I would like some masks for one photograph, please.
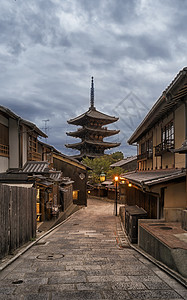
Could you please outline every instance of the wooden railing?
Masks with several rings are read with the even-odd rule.
[[[147,151],[138,155],[137,158],[137,160],[140,160],[138,161],[146,159],[151,159],[153,157],[153,153],[150,149],[149,151]]]
[[[0,145],[0,156],[9,157],[9,146],[1,144]]]
[[[156,146],[155,149],[155,156],[160,156],[164,153],[170,150],[170,149],[174,149],[174,140],[172,139],[173,140],[168,140],[164,141]]]

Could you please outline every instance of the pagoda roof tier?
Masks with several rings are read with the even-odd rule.
[[[74,132],[67,132],[66,134],[69,136],[75,137],[79,137],[84,136],[87,132],[90,133],[96,133],[94,134],[98,133],[98,134],[103,136],[104,137],[111,136],[119,133],[121,131],[119,130],[109,130],[106,128],[91,128],[87,126],[86,126],[82,128],[81,128]]]
[[[70,144],[66,144],[66,147],[69,148],[80,150],[85,146],[93,146],[97,147],[97,146],[104,149],[116,147],[120,146],[120,143],[101,142],[99,141],[84,140],[84,141],[78,143]]]
[[[108,124],[118,121],[116,120],[120,119],[112,116],[107,115],[96,110],[95,107],[90,107],[89,110],[77,117],[69,120],[68,121],[67,120],[68,124],[81,125],[87,124],[88,120],[88,119],[99,120],[104,124]]]
[[[81,160],[85,157],[91,158],[95,158],[104,156],[104,153],[99,154],[97,153],[82,153],[82,154],[71,156],[70,157],[74,159]]]

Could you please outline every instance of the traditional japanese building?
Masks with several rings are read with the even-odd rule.
[[[68,136],[76,137],[81,139],[81,141],[77,143],[71,144],[66,144],[66,148],[71,148],[80,151],[80,154],[72,156],[80,161],[84,157],[94,158],[100,156],[105,155],[104,150],[116,147],[120,145],[120,143],[114,143],[102,140],[105,138],[117,134],[121,130],[108,130],[108,127],[102,127],[115,122],[119,119],[118,118],[110,116],[96,110],[94,103],[94,85],[93,78],[92,76],[91,87],[90,102],[90,106],[89,110],[77,117],[69,120],[67,124],[71,124],[81,126],[77,131],[67,133]]]

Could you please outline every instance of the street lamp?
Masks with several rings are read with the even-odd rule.
[[[115,179],[116,187],[116,196],[115,209],[115,214],[117,217],[117,188],[119,177],[117,176],[115,176],[114,181]]]
[[[100,181],[101,183],[105,181],[106,176],[104,172],[102,171],[100,175]]]

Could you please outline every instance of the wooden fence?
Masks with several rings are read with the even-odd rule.
[[[14,250],[18,248],[31,239],[36,237],[36,188],[28,188],[15,186],[11,186],[0,184],[0,258],[14,252]]]

